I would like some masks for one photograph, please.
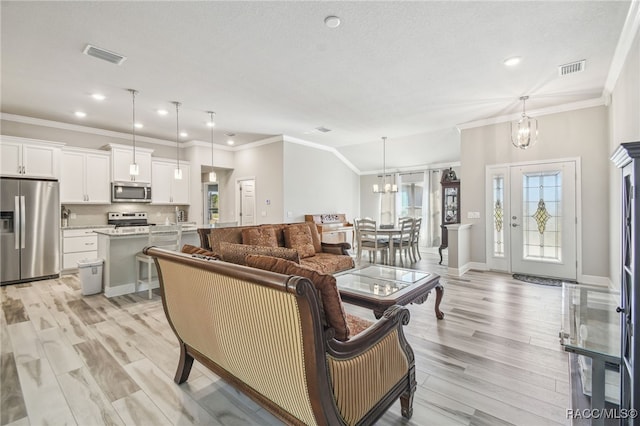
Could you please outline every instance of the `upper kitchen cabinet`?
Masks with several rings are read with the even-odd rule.
[[[189,163],[180,162],[180,167],[182,171],[182,179],[174,179],[174,171],[176,167],[176,162],[171,160],[161,161],[152,161],[152,204],[159,204],[186,205],[190,204],[189,190],[190,186],[190,167]]]
[[[61,148],[65,145],[60,143],[6,136],[2,136],[0,140],[0,172],[1,176],[22,177],[43,178],[58,179],[60,172],[60,158]]]
[[[60,197],[61,203],[104,204],[110,204],[110,155],[103,151],[72,148],[63,148],[62,153],[62,165],[60,181]]]
[[[109,144],[105,148],[111,150],[111,176],[113,182],[127,182],[131,181],[151,183],[151,155],[154,150],[141,148],[136,148],[135,152],[136,162],[139,168],[139,176],[130,176],[130,166],[133,162],[133,150],[131,146],[113,144]]]

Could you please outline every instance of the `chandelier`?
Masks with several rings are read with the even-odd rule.
[[[525,108],[525,103],[529,96],[523,96],[519,98],[523,104],[523,110],[521,118],[517,121],[511,123],[511,141],[514,146],[520,149],[526,149],[532,146],[537,142],[538,132],[538,127],[537,120],[526,115]]]
[[[382,137],[383,143],[383,168],[382,179],[381,184],[373,184],[373,193],[393,193],[398,192],[397,184],[393,183],[387,183],[386,180],[386,137]]]

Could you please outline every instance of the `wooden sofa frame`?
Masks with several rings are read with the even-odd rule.
[[[187,380],[194,360],[198,361],[287,424],[350,425],[366,425],[374,423],[399,397],[403,417],[410,418],[412,414],[413,395],[416,388],[414,354],[403,333],[403,326],[409,322],[410,312],[402,306],[393,306],[371,327],[347,341],[334,340],[334,330],[324,325],[318,294],[312,282],[305,278],[280,274],[228,263],[197,255],[184,254],[147,246],[143,252],[155,258],[164,310],[170,325],[179,340],[180,358],[174,380],[179,385]]]

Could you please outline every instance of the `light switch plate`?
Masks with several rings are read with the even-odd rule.
[[[480,212],[468,212],[468,216],[466,216],[470,219],[479,219],[480,217]]]

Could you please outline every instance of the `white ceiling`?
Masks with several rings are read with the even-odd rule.
[[[238,145],[281,134],[335,148],[362,171],[379,169],[382,155],[381,136],[387,136],[387,169],[455,161],[460,148],[455,126],[463,123],[516,113],[522,107],[517,98],[529,94],[528,111],[601,97],[630,1],[555,1],[335,2],[331,1],[279,2],[160,2],[33,2],[1,1],[2,112],[127,133],[131,133],[131,98],[127,88],[137,88],[136,119],[145,125],[137,134],[175,142],[176,132],[175,108],[170,101],[181,101],[180,127],[190,134],[185,140],[210,140],[207,110],[216,111],[215,143],[225,144],[225,133],[235,132]],[[120,66],[81,54],[88,43],[122,54],[128,59]],[[584,72],[559,78],[557,66],[582,59],[587,60]],[[324,25],[324,18],[330,15],[340,16],[342,24],[333,30]],[[502,62],[510,56],[522,56],[521,64],[509,70]],[[95,91],[108,96],[100,103],[88,96]],[[309,132],[320,125],[333,130],[329,133]],[[80,121],[72,113],[80,108],[88,115]],[[166,107],[171,113],[161,118],[154,111]]]

